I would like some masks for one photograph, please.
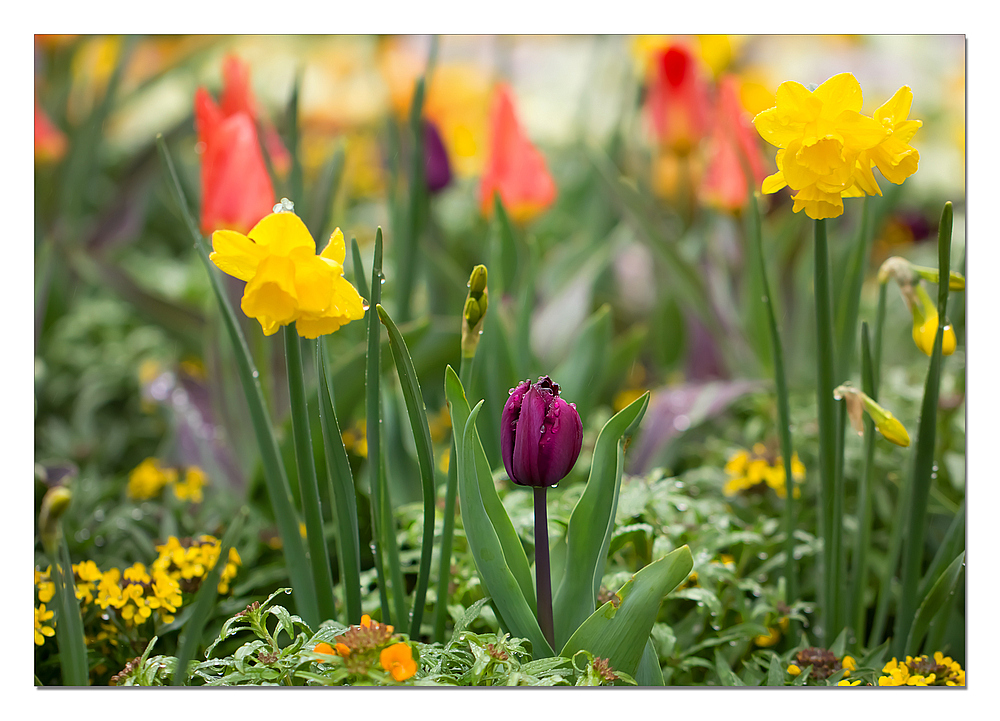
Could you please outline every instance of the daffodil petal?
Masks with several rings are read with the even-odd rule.
[[[220,230],[214,232],[212,236],[213,251],[209,257],[212,262],[224,272],[245,281],[249,281],[253,276],[261,259],[265,256],[265,251],[246,236],[232,230]]]

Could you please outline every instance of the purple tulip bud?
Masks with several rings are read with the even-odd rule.
[[[535,385],[526,380],[513,389],[502,413],[501,426],[501,449],[505,467],[511,480],[520,485],[538,487],[552,487],[569,473],[579,456],[583,438],[582,422],[575,406],[559,397],[559,387],[547,376],[542,376]]]
[[[451,170],[447,153],[437,127],[431,121],[425,121],[424,130],[425,176],[428,188],[433,193],[439,192],[449,184],[451,179]]]

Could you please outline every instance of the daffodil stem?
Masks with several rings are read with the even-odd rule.
[[[550,566],[546,502],[546,487],[534,487],[534,527],[535,549],[535,566],[538,622],[543,634],[551,647],[555,648]]]
[[[817,341],[817,413],[819,429],[819,458],[820,484],[819,508],[820,528],[823,544],[823,582],[817,585],[822,589],[823,607],[823,636],[825,641],[832,641],[838,631],[835,627],[838,590],[836,583],[839,559],[834,536],[836,480],[836,411],[833,393],[835,386],[835,362],[833,334],[832,301],[825,220],[815,220],[814,269],[815,311]]]
[[[914,656],[918,649],[905,649],[904,645],[921,600],[917,596],[924,553],[924,542],[928,500],[935,476],[934,458],[938,403],[942,360],[942,349],[949,285],[950,257],[953,217],[952,205],[949,201],[944,207],[938,233],[939,269],[938,323],[924,391],[914,458],[906,542],[903,548],[901,589],[893,637],[892,652],[900,658],[909,650]]]
[[[455,510],[457,491],[457,475],[458,459],[455,433],[453,429],[445,494],[445,500],[442,533],[440,545],[440,554],[437,597],[435,615],[434,640],[440,643],[444,643],[444,631],[447,614],[447,605],[451,574],[451,560],[454,540]],[[462,354],[459,374],[464,388],[469,388],[472,363],[474,356],[468,357]]]
[[[872,517],[872,482],[874,466],[875,428],[873,420],[866,414],[864,418],[864,463],[857,490],[857,530],[852,558],[851,590],[849,597],[851,608],[847,620],[853,624],[854,632],[859,645],[863,645],[865,633],[866,608],[864,604],[864,595],[868,572],[868,556],[870,541]],[[877,402],[877,393],[875,389],[874,372],[868,326],[866,322],[861,323],[861,349],[862,391]]]
[[[778,407],[778,427],[785,475],[786,493],[783,524],[785,537],[784,550],[786,556],[784,573],[787,596],[785,601],[790,604],[797,599],[797,588],[794,552],[795,504],[792,465],[793,456],[790,413],[782,343],[773,306],[762,247],[762,234],[757,193],[751,190],[748,205],[749,210],[747,228],[749,238],[758,259],[763,302],[765,306],[770,338]],[[748,187],[753,188],[754,184],[750,182]]]
[[[312,445],[301,353],[301,341],[294,326],[286,326],[283,331],[285,348],[293,440],[303,513],[305,520],[307,545],[315,584],[314,591],[321,620],[336,618],[332,576],[323,529],[322,511]]]

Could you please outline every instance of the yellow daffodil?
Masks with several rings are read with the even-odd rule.
[[[260,322],[265,335],[273,335],[280,327],[294,322],[300,336],[312,339],[335,331],[348,322],[362,318],[365,310],[363,302],[357,291],[342,275],[346,252],[343,234],[338,227],[319,256],[313,239],[301,218],[290,212],[276,212],[265,217],[245,236],[229,229],[213,232],[213,251],[209,257],[221,270],[247,282],[241,304],[244,313]]]
[[[812,91],[794,81],[783,82],[776,91],[776,106],[755,116],[754,124],[763,138],[780,149],[776,156],[778,172],[763,180],[763,193],[772,193],[786,186],[795,191],[793,212],[803,211],[814,220],[842,215],[844,196],[878,192],[873,178],[868,182],[871,164],[877,161],[905,172],[910,162],[900,159],[898,146],[891,142],[882,152],[861,156],[866,151],[872,151],[893,136],[897,115],[903,121],[908,110],[904,95],[898,94],[882,108],[885,122],[861,114],[862,94],[860,85],[851,73],[842,73],[830,78]],[[900,144],[912,137],[912,124],[900,127]]]

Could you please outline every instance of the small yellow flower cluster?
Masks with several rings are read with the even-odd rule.
[[[786,633],[789,626],[789,618],[785,616],[778,621],[776,626],[769,627],[767,634],[762,634],[755,637],[754,642],[758,647],[770,647],[776,645],[785,631]]]
[[[776,89],[776,106],[757,114],[753,122],[761,136],[778,149],[775,160],[779,171],[763,181],[762,192],[772,193],[786,186],[795,191],[793,213],[802,210],[812,219],[839,217],[843,212],[843,198],[882,194],[871,169],[877,167],[885,179],[898,185],[917,170],[919,154],[909,143],[921,125],[921,121],[908,119],[913,96],[909,87],[903,86],[870,117],[862,114],[862,89],[856,78],[848,72],[831,77],[812,91],[798,82],[786,81]]]
[[[812,666],[811,677],[820,680],[825,679],[843,669],[845,678],[858,667],[853,657],[846,655],[839,660],[834,653],[826,649],[815,647],[808,647],[798,652],[793,663],[787,667],[786,672],[793,677],[801,674],[803,669]],[[838,685],[857,685],[857,681],[853,684],[845,681],[838,682]]]
[[[36,567],[34,571],[34,583],[39,603],[34,609],[34,634],[35,644],[40,646],[44,644],[44,638],[54,636],[54,620],[49,626],[46,622],[53,618],[55,612],[46,608],[46,604],[50,602],[54,596],[55,586],[51,579],[51,565],[45,571],[41,571]]]
[[[163,468],[157,458],[147,458],[129,474],[127,495],[134,500],[145,500],[156,497],[166,485],[172,486],[175,495],[179,500],[200,503],[203,499],[202,488],[207,484],[207,477],[203,470],[196,466],[187,467],[183,480],[179,480],[179,470],[174,468]]]
[[[195,539],[190,538],[180,539],[170,536],[165,544],[156,546],[159,555],[152,565],[152,569],[163,572],[179,585],[184,592],[195,592],[200,586],[201,582],[218,561],[221,550],[221,542],[213,536],[202,535]],[[218,586],[218,593],[228,593],[230,584],[241,564],[241,559],[235,548],[230,548],[225,568],[222,572]]]
[[[358,625],[352,626],[335,639],[335,646],[322,642],[315,645],[312,650],[316,654],[333,656],[340,659],[351,672],[358,674],[366,674],[374,662],[374,652],[379,650],[379,664],[383,670],[389,672],[395,681],[402,682],[412,677],[417,672],[417,664],[413,657],[412,648],[408,643],[400,641],[392,643],[394,630],[393,625],[385,625],[371,620],[370,616],[365,614]]]
[[[907,656],[904,663],[899,663],[895,657],[882,668],[884,675],[878,679],[879,686],[965,686],[965,674],[960,665],[940,652],[935,652],[932,659],[925,655],[915,657]]]
[[[756,443],[751,451],[739,450],[730,457],[724,468],[730,478],[723,487],[723,491],[726,496],[733,496],[744,490],[762,490],[766,486],[772,488],[780,499],[786,498],[786,476],[782,457],[771,455],[763,444]],[[805,478],[805,467],[794,452],[791,464],[793,480],[798,484]],[[799,488],[795,488],[793,495],[797,499],[800,494]]]
[[[103,574],[98,586],[97,603],[104,611],[110,606],[118,611],[123,619],[130,624],[141,624],[148,620],[155,609],[161,621],[169,623],[174,620],[174,614],[182,602],[182,598],[179,584],[163,571],[154,570],[151,577],[144,564],[137,562],[123,572],[116,568],[111,569]]]
[[[46,609],[46,605],[42,602],[38,607],[34,608],[34,640],[35,644],[40,646],[44,644],[45,637],[50,637],[54,635],[54,630],[55,622],[50,626],[45,624],[52,619],[54,615],[54,611]]]

